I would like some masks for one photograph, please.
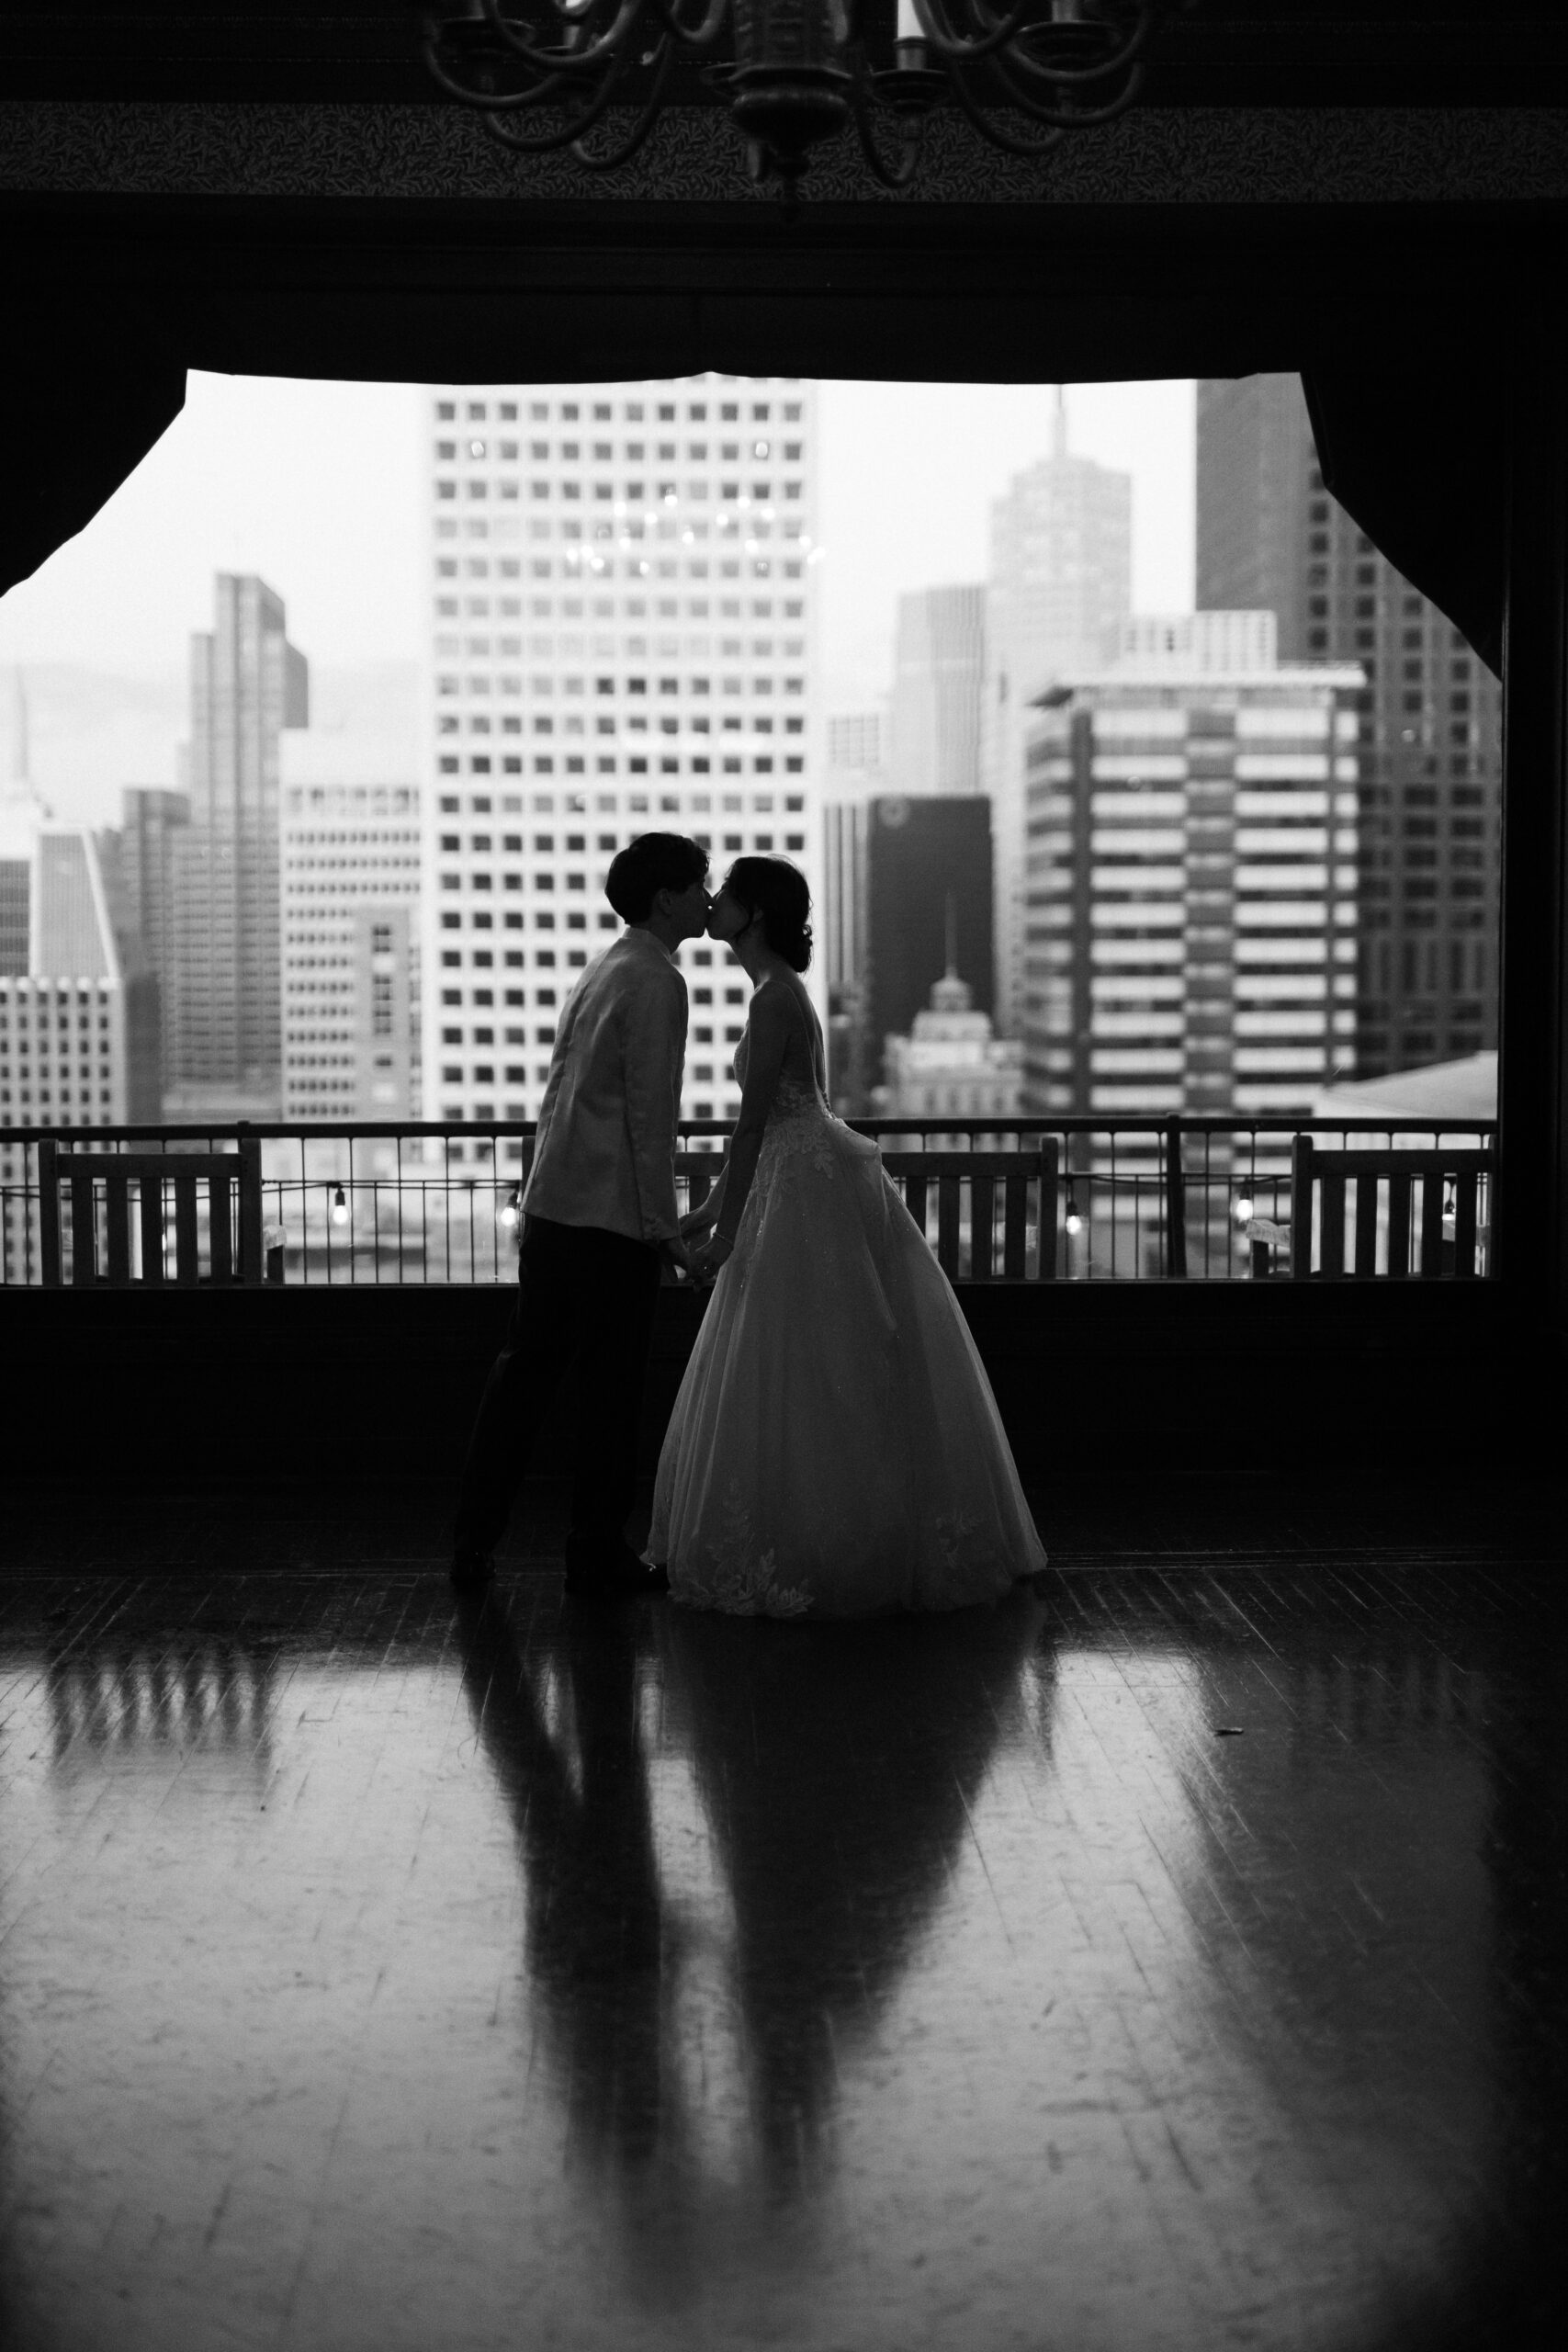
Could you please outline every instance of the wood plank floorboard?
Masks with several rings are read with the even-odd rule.
[[[1040,1498],[1053,1570],[996,1609],[852,1626],[716,1619],[653,1601],[597,1612],[561,1597],[559,1492],[525,1495],[492,1592],[457,1600],[444,1577],[447,1493],[13,1493],[0,1545],[0,2343],[7,2352],[1531,2352],[1557,2337],[1564,2100],[1564,1718],[1561,1490],[1456,1479],[1451,1487],[1151,1487]]]

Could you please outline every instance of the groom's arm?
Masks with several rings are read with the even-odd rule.
[[[650,973],[627,997],[623,1020],[624,1086],[643,1239],[656,1243],[678,1238],[680,1224],[674,1173],[674,1155],[687,1028],[687,988],[676,967]]]

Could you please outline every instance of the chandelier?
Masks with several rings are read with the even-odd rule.
[[[675,66],[705,63],[705,79],[727,98],[755,181],[777,181],[792,195],[814,147],[852,126],[868,169],[886,187],[904,188],[915,178],[932,110],[951,101],[995,147],[1018,157],[1043,157],[1069,135],[1112,121],[1139,96],[1145,47],[1156,22],[1191,0],[895,0],[897,6],[868,0],[452,0],[423,17],[423,53],[434,81],[447,96],[479,109],[492,137],[517,154],[566,149],[588,170],[612,172],[638,153],[661,113]],[[892,62],[874,64],[874,14],[881,19],[881,48]]]

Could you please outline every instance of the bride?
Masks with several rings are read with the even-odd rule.
[[[801,873],[781,857],[739,859],[709,910],[708,935],[730,947],[755,984],[747,1030],[734,1059],[743,1100],[725,1170],[709,1201],[682,1222],[687,1239],[712,1229],[692,1269],[717,1278],[674,1408],[660,1462],[647,1559],[667,1567],[674,1600],[730,1613],[848,1617],[990,1601],[1046,1564],[984,1369],[951,1287],[884,1168],[876,1147],[829,1113],[821,1032],[799,975],[810,961],[809,892]]]

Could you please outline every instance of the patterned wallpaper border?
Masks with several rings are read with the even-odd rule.
[[[434,106],[0,102],[0,190],[11,194],[584,201],[774,204],[777,197],[747,179],[739,141],[722,108],[671,108],[639,159],[615,175],[589,175],[564,154],[516,159],[502,153],[465,109]],[[822,151],[803,187],[804,202],[990,205],[1513,203],[1568,202],[1568,109],[1144,109],[1072,141],[1042,164],[1010,158],[984,143],[959,114],[943,111],[931,123],[926,164],[913,191],[893,195],[869,177],[851,135]]]

